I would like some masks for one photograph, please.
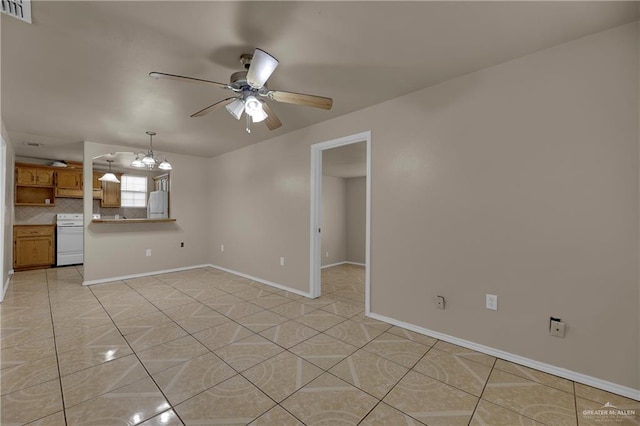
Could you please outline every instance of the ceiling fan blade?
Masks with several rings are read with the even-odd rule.
[[[252,87],[258,89],[264,86],[264,85],[279,63],[277,59],[260,49],[255,49],[247,75],[247,83]]]
[[[195,113],[190,116],[192,118],[197,117],[201,117],[209,113],[210,112],[214,111],[236,99],[235,97],[231,97],[215,103]]]
[[[212,85],[220,88],[229,89],[229,85],[212,81],[195,78],[183,76],[164,73],[158,72],[150,72],[148,77],[159,78],[164,78],[173,80],[182,81]]]
[[[330,98],[312,95],[303,94],[291,92],[277,91],[273,90],[268,92],[268,97],[275,101],[286,103],[309,106],[329,110],[332,108],[333,100]]]
[[[264,121],[269,130],[274,130],[282,126],[282,123],[273,111],[266,102],[263,102],[262,106],[267,115],[267,117]]]

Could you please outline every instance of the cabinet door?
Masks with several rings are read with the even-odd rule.
[[[99,180],[99,178],[105,173],[103,172],[95,172],[94,170],[93,175],[93,190],[102,190],[102,181]]]
[[[16,185],[32,185],[36,184],[36,169],[30,168],[20,167],[16,167]]]
[[[103,182],[103,191],[101,203],[101,207],[120,207],[121,203],[120,183],[110,182]]]
[[[31,237],[17,238],[14,242],[15,247],[14,252],[14,267],[17,268],[44,265],[51,265],[54,263],[53,254],[53,238],[49,236],[49,237],[44,236],[42,237]]]
[[[54,182],[54,171],[46,169],[36,169],[36,184],[40,186],[53,186]]]
[[[57,176],[56,187],[66,189],[73,189],[82,190],[82,172],[77,170],[57,170]]]
[[[103,190],[102,189],[102,183],[103,182],[98,179],[105,173],[101,172],[95,172],[94,170],[93,175],[93,188],[92,192],[93,196],[93,199],[102,199]]]

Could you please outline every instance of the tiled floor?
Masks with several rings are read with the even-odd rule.
[[[640,425],[640,403],[367,318],[364,314],[363,268],[348,264],[323,270],[323,297],[311,300],[214,269],[207,268],[84,287],[78,267],[71,267],[16,273],[1,309],[1,424],[66,425],[297,425],[601,425],[608,422],[618,425]],[[638,415],[604,418],[584,411],[601,409],[607,402],[621,409],[633,409]]]

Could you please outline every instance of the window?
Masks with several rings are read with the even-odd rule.
[[[121,176],[121,207],[146,207],[147,183],[147,177],[130,175],[125,174]]]

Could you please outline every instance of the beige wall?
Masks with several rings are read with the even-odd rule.
[[[209,160],[209,192],[211,233],[210,238],[212,264],[277,283],[305,293],[309,292],[309,233],[310,213],[309,194],[310,188],[309,147],[305,130],[300,130],[271,141],[254,145],[247,149],[238,150]],[[280,257],[285,257],[285,265],[280,267]],[[219,249],[222,244],[225,248],[224,253]]]
[[[366,240],[366,177],[346,178],[346,260],[349,262],[364,264],[366,260],[365,258]]]
[[[310,145],[367,130],[372,130],[372,223],[371,312],[629,387],[640,388],[639,353],[639,267],[638,27],[635,23],[557,46],[225,155],[210,160],[211,245],[226,244],[227,252],[212,251],[213,263],[305,291],[309,290],[309,239]],[[567,338],[559,339],[548,335],[548,316],[560,317],[567,323]],[[499,295],[499,311],[484,309],[486,292]],[[448,300],[446,311],[436,310],[431,300],[439,293]],[[276,259],[287,255],[287,264],[280,268]]]
[[[346,261],[347,241],[346,191],[346,179],[332,176],[323,176],[322,181],[322,204],[321,261],[322,266],[329,265]]]
[[[208,244],[207,231],[210,221],[209,203],[206,198],[208,192],[207,171],[207,160],[184,155],[172,154],[169,157],[174,169],[171,173],[171,216],[178,220],[174,223],[116,224],[98,224],[85,220],[85,262],[84,267],[85,281],[103,280],[109,278],[198,265],[208,264],[210,248]],[[90,159],[109,152],[122,151],[131,151],[131,148],[84,142],[84,159]],[[91,217],[93,203],[90,196],[91,180],[90,161],[85,161],[84,185],[85,189],[84,213],[87,218]],[[146,257],[144,251],[149,247],[152,251],[152,257]],[[186,247],[180,248],[180,242],[184,242]]]

